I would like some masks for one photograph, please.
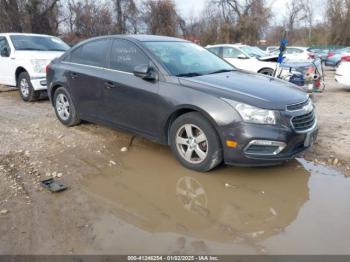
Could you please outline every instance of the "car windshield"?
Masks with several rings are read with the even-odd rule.
[[[49,51],[65,51],[69,49],[70,48],[68,45],[58,38],[54,37],[44,36],[38,36],[16,35],[12,35],[14,36],[10,36],[12,42],[16,50],[28,50]]]
[[[243,46],[239,48],[245,53],[252,57],[254,57],[258,58],[266,56],[266,54],[261,50],[260,49],[249,46]]]
[[[172,75],[177,76],[185,76],[189,77],[224,72],[231,71],[235,69],[234,67],[209,51],[195,44],[187,42],[145,42],[145,46],[154,54]]]

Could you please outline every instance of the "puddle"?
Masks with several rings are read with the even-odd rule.
[[[89,182],[86,190],[97,199],[109,207],[110,214],[101,216],[94,226],[97,241],[112,251],[155,253],[227,253],[245,254],[254,253],[313,254],[350,253],[348,248],[350,227],[350,181],[334,170],[320,166],[316,166],[303,160],[294,160],[280,167],[268,168],[245,168],[223,167],[206,174],[194,172],[184,168],[176,161],[167,147],[148,143],[142,146],[133,146],[127,153],[119,155],[123,166],[117,173],[114,168],[103,169],[99,175],[94,175]]]

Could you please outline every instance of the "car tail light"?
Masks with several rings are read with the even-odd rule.
[[[45,69],[46,74],[48,74],[49,68],[50,70],[50,65],[47,65]]]
[[[342,59],[342,61],[349,62],[350,62],[350,55],[346,55],[348,56],[343,56]]]
[[[334,56],[336,54],[332,52],[329,52],[327,56],[329,58]]]

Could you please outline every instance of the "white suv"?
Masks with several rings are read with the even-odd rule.
[[[31,34],[8,33],[4,34],[0,34],[0,84],[11,86],[18,86],[23,101],[34,101],[38,99],[41,92],[47,90],[46,79],[46,66],[54,59],[62,55],[65,51],[69,49],[68,45],[58,38],[52,36]]]

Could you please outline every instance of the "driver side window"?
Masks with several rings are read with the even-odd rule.
[[[228,47],[224,47],[223,50],[223,58],[237,58],[241,55],[243,55],[243,53],[237,49],[235,48]]]
[[[132,73],[135,67],[139,65],[145,64],[149,64],[150,60],[135,44],[129,41],[121,39],[118,39],[113,41],[110,60],[110,68],[114,70],[118,70],[119,71]]]

